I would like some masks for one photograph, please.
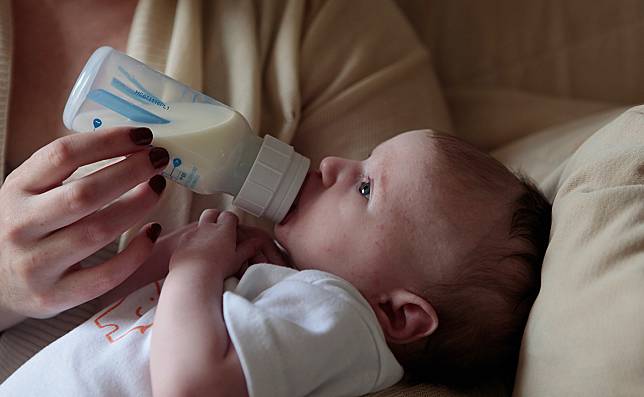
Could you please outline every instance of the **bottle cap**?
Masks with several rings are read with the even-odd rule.
[[[263,143],[247,177],[233,202],[234,205],[258,217],[265,217],[276,223],[281,222],[293,203],[308,172],[310,160],[294,151],[293,147],[269,135],[265,135]]]

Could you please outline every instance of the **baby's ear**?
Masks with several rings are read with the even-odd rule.
[[[438,325],[438,316],[432,305],[423,298],[409,291],[402,289],[395,289],[379,296],[377,300],[370,302],[373,309],[383,330],[388,342],[399,344],[410,343],[429,335],[433,333]]]

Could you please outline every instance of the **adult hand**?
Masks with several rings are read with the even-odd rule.
[[[160,225],[147,225],[125,250],[104,263],[91,268],[82,268],[74,265],[110,243],[131,226],[140,221],[154,208],[165,186],[165,180],[158,174],[169,161],[166,149],[149,147],[153,135],[148,129],[121,127],[98,132],[69,135],[58,139],[40,149],[9,175],[0,189],[0,330],[25,317],[48,317],[96,297],[118,285],[137,269],[147,258],[160,231]],[[126,158],[79,179],[63,184],[66,179],[80,166],[120,156]]]

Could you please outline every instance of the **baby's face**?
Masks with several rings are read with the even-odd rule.
[[[394,137],[375,148],[369,158],[363,161],[350,160],[329,156],[320,163],[319,171],[310,172],[304,184],[294,211],[283,223],[275,226],[275,237],[287,251],[296,267],[300,269],[316,269],[330,272],[348,280],[368,298],[395,285],[413,285],[418,278],[417,272],[410,265],[421,251],[437,259],[438,252],[443,250],[446,241],[459,243],[450,225],[459,217],[459,198],[450,196],[443,187],[451,181],[445,172],[437,172],[432,161],[439,161],[432,154],[432,140],[425,131],[411,131]],[[440,277],[441,269],[431,261],[436,276]]]

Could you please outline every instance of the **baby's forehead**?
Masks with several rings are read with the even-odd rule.
[[[372,151],[372,155],[378,162],[381,167],[384,174],[393,174],[392,176],[400,177],[410,173],[415,176],[428,173],[432,166],[432,161],[441,161],[433,153],[435,150],[431,137],[426,133],[421,131],[414,131],[398,135],[382,143]]]
[[[395,148],[411,149],[410,148],[420,149],[420,151],[430,150],[433,143],[433,134],[428,130],[419,130],[415,131],[409,131],[395,136],[380,144],[379,147],[393,150]]]
[[[398,161],[407,164],[407,171],[449,181],[458,181],[474,190],[494,186],[498,187],[515,185],[518,180],[506,167],[487,153],[461,139],[454,136],[427,130],[420,130],[401,134],[391,140],[391,149]]]
[[[387,184],[386,212],[378,222],[384,225],[387,241],[385,254],[411,266],[425,277],[430,277],[426,272],[431,271],[431,279],[440,280],[460,270],[466,256],[480,245],[491,241],[502,244],[505,240],[506,230],[512,218],[513,204],[522,190],[520,180],[508,169],[489,155],[455,137],[435,136],[421,132],[401,134],[380,146],[386,157],[384,164]],[[415,277],[413,271],[410,277]]]
[[[411,172],[415,174],[428,174],[442,165],[443,167],[447,166],[450,159],[454,154],[447,151],[441,144],[438,137],[445,136],[441,134],[434,133],[429,130],[420,130],[416,131],[410,131],[396,136],[384,142],[374,149],[373,153],[381,154],[392,161],[387,164],[391,169],[401,168],[407,172]],[[457,146],[463,143],[460,139],[450,137],[453,141],[451,145]]]
[[[423,230],[430,214],[445,211],[447,189],[444,185],[449,182],[446,176],[437,171],[436,156],[432,154],[431,144],[426,137],[420,136],[413,139],[392,139],[389,145],[382,145],[382,151],[374,152],[376,160],[376,167],[371,176],[374,178],[374,189],[376,193],[375,207],[387,213],[391,234],[404,233],[415,233]]]
[[[496,202],[502,201],[511,186],[516,185],[517,179],[503,166],[487,154],[455,137],[423,131],[413,131],[394,137],[379,148],[384,152],[383,171],[388,188],[387,193],[391,210],[408,223],[421,227],[429,222],[437,225],[461,222],[465,218],[481,218],[480,212],[488,210]]]
[[[391,180],[391,185],[396,185],[397,189],[393,193],[398,193],[404,195],[414,191],[438,190],[434,193],[445,193],[444,189],[453,182],[455,176],[462,180],[464,176],[459,174],[469,173],[468,167],[459,166],[459,162],[471,160],[473,165],[481,160],[461,158],[458,154],[461,150],[455,150],[447,148],[432,134],[424,129],[401,134],[383,143],[372,152],[376,155],[381,172],[387,181]],[[460,145],[462,141],[456,140],[449,145]]]

